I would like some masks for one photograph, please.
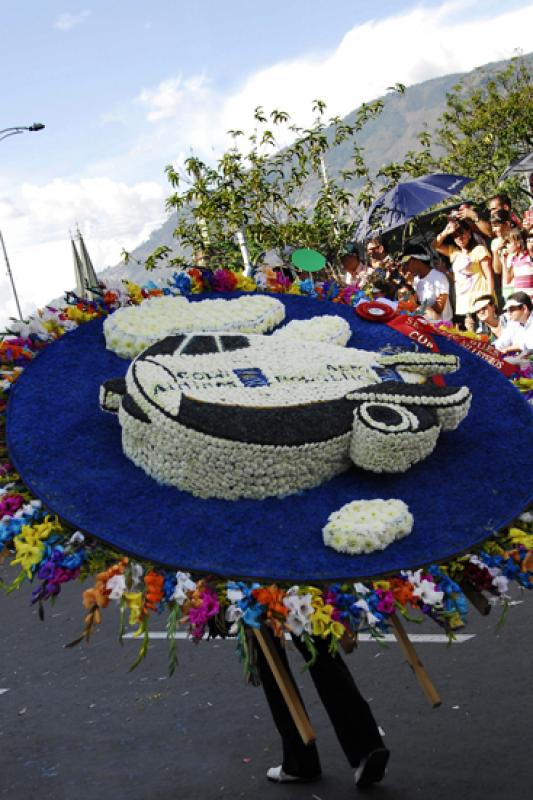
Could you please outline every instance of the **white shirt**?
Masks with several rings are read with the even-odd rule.
[[[440,317],[443,321],[451,321],[453,314],[451,304],[449,298],[449,285],[447,277],[437,269],[433,268],[426,276],[414,281],[414,286],[419,302],[431,306],[435,303],[438,297],[443,294],[447,294],[447,299]]]
[[[502,350],[511,346],[515,346],[522,351],[533,350],[533,311],[524,325],[514,321],[508,322],[502,334],[493,344],[497,349]]]
[[[357,307],[360,303],[371,302],[378,302],[389,306],[395,310],[398,304],[398,301],[389,299],[385,297],[376,297],[374,298],[364,297],[356,303]]]

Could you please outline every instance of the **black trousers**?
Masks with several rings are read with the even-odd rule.
[[[340,655],[331,656],[328,650],[328,641],[319,638],[314,641],[318,654],[315,664],[309,670],[321,700],[328,714],[342,748],[351,766],[355,768],[370,751],[384,746],[380,733],[369,706],[359,691],[351,674]],[[306,778],[316,777],[321,771],[318,751],[315,744],[304,745],[273,675],[259,646],[257,652],[257,666],[268,704],[282,741],[283,751],[282,767],[286,773]],[[275,635],[273,639],[281,659],[291,675],[285,649]],[[303,642],[293,636],[294,645],[308,661],[309,654]]]

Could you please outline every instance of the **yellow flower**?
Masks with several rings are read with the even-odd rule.
[[[344,625],[337,621],[332,621],[330,631],[332,636],[336,639],[341,639],[345,633],[346,629]]]
[[[257,291],[257,286],[252,278],[244,275],[244,273],[236,273],[236,277],[237,279],[235,287],[236,290],[251,291]]]
[[[291,285],[287,291],[288,294],[301,295],[302,293],[300,289],[299,283],[295,281]]]
[[[522,377],[512,381],[521,391],[525,392],[533,389],[533,378],[528,378]]]
[[[311,594],[313,599],[312,602],[313,607],[317,608],[319,604],[322,607],[324,603],[322,597],[322,590],[317,587],[313,586],[308,586],[310,587],[306,587],[307,591],[306,593]]]
[[[33,526],[27,525],[23,526],[20,534],[14,538],[14,543],[16,552],[16,556],[11,565],[20,564],[21,568],[26,574],[29,579],[32,575],[32,568],[40,563],[44,555],[45,549],[44,541],[50,536],[57,522],[46,517],[44,522]]]
[[[533,549],[533,534],[529,534],[521,529],[515,528],[509,528],[509,536],[514,545],[515,544],[522,545],[529,549]]]
[[[130,626],[140,625],[142,621],[143,595],[141,592],[124,592],[122,597],[130,613],[129,622]],[[140,635],[141,631],[140,627],[133,635]]]
[[[99,315],[95,312],[90,312],[84,311],[80,309],[75,306],[68,306],[66,310],[66,315],[68,319],[80,324],[92,320]]]
[[[65,333],[65,329],[59,324],[57,320],[53,319],[50,319],[43,321],[43,325],[49,333],[60,336]]]
[[[447,621],[450,629],[455,630],[459,628],[464,627],[464,622],[461,617],[458,611],[451,614]]]
[[[17,538],[15,541],[15,546],[17,554],[16,558],[12,560],[11,565],[20,564],[21,568],[26,574],[28,578],[31,578],[32,572],[32,567],[38,564],[42,560],[44,553],[44,545],[39,542],[25,542]]]
[[[315,613],[311,616],[311,620],[313,635],[325,638],[332,636],[338,640],[344,635],[344,626],[339,622],[332,619],[332,614],[334,610],[333,606],[329,604],[324,604],[322,597],[313,597],[312,604],[315,609]],[[314,590],[318,592],[321,590]]]
[[[202,293],[203,291],[203,286],[202,282],[193,277],[191,280],[191,292],[196,294],[197,293]]]
[[[144,300],[140,286],[132,282],[126,282],[126,288],[129,296],[131,300],[134,304],[139,304]]]

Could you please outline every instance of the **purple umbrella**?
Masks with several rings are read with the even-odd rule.
[[[376,199],[369,208],[357,231],[357,239],[362,240],[377,229],[382,233],[405,224],[409,220],[434,205],[460,192],[464,186],[472,180],[468,177],[450,174],[435,173],[400,183]]]

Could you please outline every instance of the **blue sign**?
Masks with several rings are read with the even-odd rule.
[[[244,386],[251,388],[269,385],[269,381],[259,368],[242,368],[238,369],[234,369],[233,371]]]

